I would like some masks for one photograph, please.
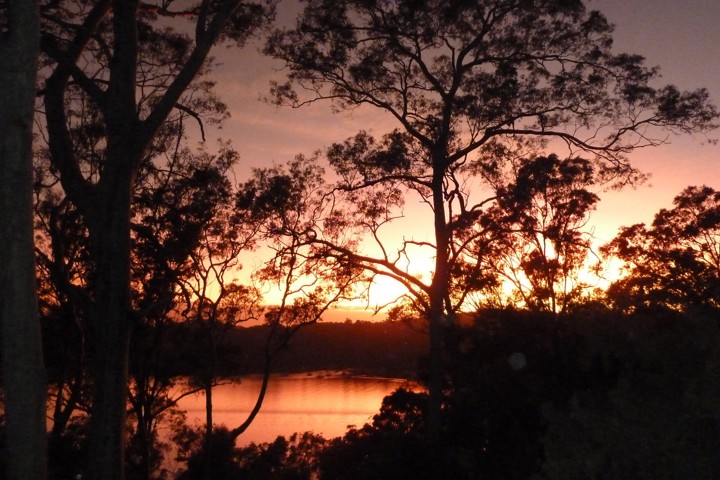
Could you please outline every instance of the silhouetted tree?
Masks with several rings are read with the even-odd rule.
[[[0,286],[0,321],[2,325],[2,375],[5,421],[4,462],[6,479],[41,479],[47,477],[45,424],[46,406],[46,383],[42,352],[35,273],[32,202],[32,158],[33,114],[39,42],[39,14],[37,2],[9,0],[0,3],[0,100],[3,106],[0,110],[0,234]]]
[[[587,286],[577,278],[587,259],[591,240],[589,232],[583,231],[591,211],[599,200],[598,196],[587,189],[602,182],[589,161],[579,158],[559,159],[555,154],[545,157],[538,157],[521,164],[512,183],[498,188],[497,203],[480,222],[486,222],[495,233],[488,252],[478,251],[478,258],[488,257],[486,261],[513,285],[517,301],[532,309],[561,313],[580,300]],[[487,248],[488,240],[481,239],[479,249]]]
[[[427,394],[414,392],[401,388],[384,398],[379,412],[373,416],[372,422],[358,428],[352,428],[342,437],[331,440],[320,455],[320,478],[341,478],[347,480],[369,478],[379,479],[408,478],[427,479],[436,478],[431,466],[434,461],[443,457],[445,450],[429,448],[423,440],[427,403]],[[448,463],[444,474],[451,478],[464,478],[458,475],[458,469]]]
[[[236,212],[249,222],[255,222],[259,227],[259,236],[273,252],[270,258],[254,275],[256,280],[274,289],[277,296],[275,302],[264,310],[265,321],[270,328],[265,343],[263,381],[258,399],[247,420],[230,432],[237,436],[244,432],[258,413],[264,397],[274,360],[287,346],[291,338],[303,327],[316,323],[328,309],[340,301],[355,297],[354,287],[362,278],[362,271],[354,268],[338,268],[334,261],[308,248],[298,233],[314,225],[323,205],[318,187],[322,184],[322,172],[311,163],[299,157],[287,168],[255,169],[251,179],[242,185],[236,200]]]
[[[206,438],[212,434],[213,424],[212,391],[218,380],[218,364],[222,361],[228,362],[233,355],[224,344],[228,333],[243,322],[258,320],[262,313],[260,291],[253,286],[243,285],[235,276],[242,267],[239,257],[243,252],[253,249],[256,245],[260,222],[243,218],[233,210],[237,186],[231,186],[221,204],[216,205],[213,217],[201,231],[197,245],[189,256],[184,274],[178,280],[179,300],[177,310],[178,315],[188,323],[193,332],[197,332],[194,348],[191,353],[193,357],[194,371],[190,382],[204,391],[206,407]]]
[[[149,478],[154,470],[149,461],[153,455],[159,464],[161,457],[154,446],[157,442],[156,426],[188,391],[174,388],[178,353],[168,346],[168,333],[185,298],[178,293],[179,285],[192,275],[194,253],[207,247],[206,236],[221,224],[229,224],[228,212],[232,209],[233,192],[226,175],[236,159],[235,153],[227,145],[216,155],[210,155],[203,150],[193,153],[183,146],[182,129],[169,128],[159,134],[154,158],[146,159],[141,166],[133,197],[131,234],[133,239],[131,280],[132,312],[135,323],[131,350],[129,395],[131,416],[128,428],[132,435],[127,460],[132,478]],[[90,385],[86,376],[87,362],[84,348],[92,293],[86,281],[94,267],[89,251],[87,231],[77,211],[56,187],[56,179],[42,164],[41,156],[38,171],[36,216],[43,313],[46,331],[52,332],[47,343],[51,365],[53,417],[50,445],[62,447],[64,429],[72,415],[79,410],[89,413],[91,404],[87,395]],[[83,123],[74,132],[84,145],[94,145],[93,129]],[[236,236],[232,228],[226,228],[227,242],[233,242]]]
[[[608,288],[607,295],[614,305],[625,311],[662,307],[679,310],[692,306],[700,306],[720,309],[720,193],[709,187],[691,186],[682,191],[673,201],[674,208],[660,210],[651,225],[639,224],[623,228],[613,241],[602,247],[603,253],[621,260],[623,277],[616,281]]]
[[[615,377],[612,362],[596,365],[592,358],[585,358],[589,339],[599,344],[607,338],[605,331],[616,324],[606,315],[587,314],[576,317],[544,311],[504,309],[486,309],[476,315],[472,324],[454,328],[449,336],[452,347],[448,355],[448,399],[444,413],[443,447],[465,466],[466,478],[486,478],[527,479],[538,473],[543,459],[542,436],[546,428],[542,412],[545,405],[566,402],[575,391],[603,387]],[[607,357],[613,359],[608,346]]]
[[[226,39],[241,45],[269,15],[268,4],[205,0],[196,4],[178,5],[174,2],[151,2],[104,0],[99,2],[51,2],[43,9],[44,29],[41,45],[46,57],[43,72],[47,72],[42,93],[48,141],[53,168],[57,170],[65,194],[81,214],[88,231],[94,267],[90,285],[93,301],[90,318],[94,392],[90,431],[89,478],[123,479],[123,454],[129,342],[133,323],[130,313],[130,234],[132,193],[141,163],[151,151],[157,133],[176,111],[200,118],[201,114],[223,109],[218,102],[194,101],[192,83],[203,70],[208,53],[215,43]],[[88,158],[72,136],[74,121],[73,108],[90,104],[96,115],[99,142],[90,149],[95,157]],[[181,33],[188,26],[177,21],[194,21],[193,38]],[[88,159],[98,159],[99,170],[87,170]]]
[[[639,178],[625,156],[636,147],[661,144],[666,134],[657,127],[678,132],[698,131],[712,127],[718,115],[705,90],[682,92],[673,86],[653,87],[659,70],[645,67],[641,56],[612,53],[612,27],[601,13],[586,10],[583,0],[551,0],[399,1],[309,0],[295,28],[275,33],[265,51],[286,63],[289,81],[273,86],[274,101],[296,107],[327,99],[339,111],[368,105],[386,113],[400,127],[377,141],[364,132],[330,149],[326,155],[340,179],[328,203],[338,208],[310,228],[296,230],[303,240],[342,264],[363,268],[372,275],[387,275],[405,286],[417,309],[428,322],[430,338],[430,437],[438,436],[443,377],[443,331],[453,320],[467,295],[454,287],[473,283],[456,281],[454,268],[473,238],[456,239],[456,225],[467,225],[481,213],[492,193],[483,199],[472,178],[504,170],[510,158],[532,158],[545,140],[556,140],[591,156],[599,171],[612,172],[621,183]],[[429,207],[432,240],[405,238],[394,251],[383,238],[385,225],[401,214],[404,197],[410,191]],[[407,258],[426,248],[435,265],[428,279],[419,279],[407,269]],[[379,254],[358,251],[358,239],[369,236]]]
[[[327,441],[323,438],[310,432],[292,434],[289,438],[281,436],[271,443],[255,444],[240,448],[234,446],[234,442],[227,441],[228,431],[223,428],[213,433],[214,441],[220,448],[216,448],[212,461],[214,478],[241,478],[249,480],[310,480],[316,478],[319,468],[318,464],[322,450]],[[202,465],[197,462],[204,447],[196,444],[194,452],[188,463],[188,468],[178,476],[178,480],[203,479]],[[193,451],[191,442],[183,446],[189,453]]]
[[[85,338],[89,301],[86,281],[91,267],[88,257],[86,232],[76,210],[51,187],[55,180],[41,164],[46,158],[40,152],[36,155],[35,196],[35,230],[38,289],[43,335],[44,354],[48,376],[48,410],[49,414],[48,465],[50,477],[72,476],[82,471],[84,439],[85,428],[77,428],[82,418],[86,420],[91,402],[91,393],[85,344]]]
[[[174,152],[168,164],[158,167],[151,163],[145,164],[139,173],[140,180],[134,197],[132,231],[133,244],[131,269],[132,305],[136,325],[131,344],[130,371],[131,382],[129,398],[131,408],[132,432],[128,464],[133,470],[134,478],[150,479],[162,459],[158,446],[157,426],[175,407],[179,399],[198,389],[191,386],[187,389],[177,389],[175,383],[177,355],[168,344],[168,332],[173,322],[178,320],[176,311],[181,308],[183,297],[178,294],[179,285],[192,274],[193,255],[204,247],[208,232],[217,228],[219,222],[229,222],[225,214],[232,204],[232,187],[226,176],[236,158],[235,153],[226,146],[216,156],[200,151],[195,154],[186,151]],[[235,238],[232,232],[227,232],[229,241]],[[154,455],[156,465],[150,462]]]
[[[213,431],[213,389],[218,383],[222,373],[227,374],[228,364],[239,366],[239,357],[243,354],[226,343],[227,335],[244,322],[259,320],[263,310],[260,304],[262,297],[258,289],[240,284],[237,280],[230,281],[221,276],[216,279],[205,275],[215,268],[220,271],[238,259],[232,257],[221,261],[219,257],[213,257],[208,265],[201,267],[202,275],[194,278],[200,282],[191,287],[193,292],[196,287],[206,295],[195,297],[193,302],[181,312],[193,336],[193,347],[190,353],[193,369],[190,384],[202,391],[205,397],[205,432],[207,440]],[[217,292],[208,292],[213,286],[217,286]],[[222,363],[225,368],[224,373],[219,369]]]
[[[192,455],[189,470],[208,479],[226,475],[225,467],[232,468],[233,459],[218,463],[217,458],[231,454],[235,440],[247,430],[262,408],[275,361],[298,331],[317,322],[330,306],[348,296],[359,272],[352,269],[339,270],[328,264],[325,257],[315,257],[304,251],[294,235],[295,229],[301,222],[311,222],[317,205],[316,188],[321,179],[317,170],[298,159],[289,173],[279,169],[256,169],[249,181],[240,185],[234,199],[234,212],[224,211],[206,232],[198,249],[191,255],[189,275],[182,279],[181,286],[184,298],[184,307],[180,313],[202,332],[198,376],[195,380],[206,392],[206,423],[201,447]],[[262,381],[256,400],[245,420],[231,428],[215,428],[212,424],[212,389],[217,377],[216,367],[224,335],[241,321],[261,318],[267,327],[260,351],[262,370]],[[262,240],[273,251],[268,261],[253,275],[258,288],[240,285],[237,281],[230,281],[227,274],[236,266],[239,250]],[[272,294],[264,307],[260,305],[259,288]],[[334,282],[325,282],[329,275]]]

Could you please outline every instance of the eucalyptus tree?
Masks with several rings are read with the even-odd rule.
[[[477,259],[486,256],[493,269],[512,286],[517,301],[532,309],[561,313],[581,300],[589,286],[578,278],[580,271],[586,265],[591,248],[592,233],[584,230],[589,220],[589,215],[600,199],[591,189],[603,183],[590,162],[580,158],[559,159],[555,154],[535,158],[521,162],[512,182],[497,188],[497,202],[480,220],[493,234],[479,242],[480,253],[471,255]]]
[[[263,312],[269,332],[264,345],[264,366],[262,386],[256,403],[245,421],[229,432],[235,438],[245,431],[260,410],[271,374],[273,362],[299,330],[320,320],[327,310],[340,302],[356,298],[359,294],[357,286],[363,284],[366,277],[364,271],[352,265],[340,264],[332,257],[319,252],[306,244],[305,237],[323,217],[327,209],[327,200],[324,190],[324,170],[312,160],[299,155],[287,167],[255,168],[251,179],[240,186],[235,205],[238,214],[259,226],[258,234],[272,253],[267,261],[254,275],[255,280],[271,290],[267,292],[266,299],[274,299],[273,305],[265,307]]]
[[[82,1],[48,2],[42,8],[43,28],[41,47],[44,54],[44,79],[41,92],[45,132],[54,169],[58,172],[64,193],[81,214],[89,235],[91,255],[95,264],[90,284],[93,303],[90,316],[93,375],[93,400],[90,431],[89,478],[122,478],[129,340],[133,322],[130,313],[130,229],[132,192],[142,160],[152,151],[154,138],[167,121],[182,113],[202,120],[203,116],[222,113],[222,104],[193,96],[201,88],[210,89],[210,84],[194,81],[204,70],[210,49],[218,42],[227,41],[241,46],[269,17],[273,10],[272,2],[242,2],[238,0],[203,0],[198,2],[102,0],[98,2]],[[99,140],[91,149],[84,149],[70,131],[76,122],[75,109],[90,105],[96,111]],[[96,156],[98,169],[91,171],[87,151]]]
[[[32,478],[39,479],[46,477],[45,415],[46,391],[36,289],[33,235],[32,192],[32,159],[33,113],[39,42],[39,18],[38,3],[13,0],[0,2],[0,83],[2,87],[0,97],[3,107],[0,112],[0,214],[0,224],[0,282],[2,289],[0,300],[0,321],[2,325],[2,380],[4,391],[6,477],[12,479]]]
[[[622,276],[608,287],[607,295],[615,306],[625,311],[663,307],[675,310],[684,310],[692,306],[705,307],[716,310],[720,308],[720,192],[708,186],[688,186],[673,199],[673,208],[664,208],[659,211],[650,225],[638,224],[622,228],[615,239],[602,247],[603,253],[622,262]]]
[[[207,442],[213,430],[213,387],[217,385],[220,365],[237,359],[242,354],[227,345],[227,336],[234,329],[244,323],[259,320],[262,314],[262,294],[255,286],[242,283],[239,278],[243,266],[240,260],[243,254],[256,248],[259,236],[260,222],[238,214],[235,210],[235,197],[239,187],[224,179],[226,193],[216,205],[211,219],[199,232],[198,241],[188,256],[184,273],[176,279],[177,300],[175,316],[183,321],[193,336],[193,344],[189,352],[194,369],[190,383],[205,394],[205,437]],[[233,162],[237,160],[235,151],[225,150],[225,156]]]
[[[398,127],[378,141],[363,133],[333,148],[327,156],[339,175],[335,199],[344,211],[325,224],[334,228],[325,235],[321,224],[306,232],[305,241],[321,247],[327,255],[377,274],[388,275],[403,284],[429,324],[431,363],[429,425],[431,439],[440,433],[440,411],[443,376],[442,359],[444,326],[452,323],[465,295],[452,287],[473,282],[458,282],[455,267],[472,238],[457,239],[455,226],[477,219],[492,196],[477,195],[477,177],[505,168],[508,158],[522,157],[525,147],[535,152],[547,142],[566,147],[570,156],[582,151],[603,172],[613,172],[618,183],[635,181],[640,177],[627,156],[635,148],[662,144],[671,132],[703,131],[713,127],[718,115],[705,90],[684,92],[673,86],[657,86],[658,69],[646,67],[642,56],[612,52],[612,26],[600,12],[588,10],[582,0],[473,0],[469,1],[309,0],[295,27],[275,32],[265,47],[267,53],[285,62],[288,80],[274,85],[271,97],[278,103],[298,107],[325,100],[340,111],[364,107],[375,108]],[[413,192],[428,206],[427,224],[432,239],[405,237],[394,252],[389,244],[377,246],[378,255],[361,253],[341,243],[363,233],[379,241],[384,226],[400,213],[405,193]],[[435,264],[429,278],[419,278],[402,266],[414,246],[430,247]]]
[[[132,432],[127,465],[135,469],[136,478],[151,478],[162,459],[160,449],[154,447],[161,444],[157,426],[172,414],[178,400],[199,390],[193,387],[177,388],[176,381],[180,354],[171,343],[170,334],[179,318],[177,311],[182,308],[183,298],[178,285],[193,274],[193,259],[205,246],[208,232],[217,230],[218,225],[231,224],[225,214],[232,202],[232,185],[227,176],[237,159],[237,153],[225,144],[215,156],[200,149],[195,153],[186,148],[172,150],[164,162],[144,163],[140,169],[132,209],[131,237],[133,241],[131,264],[132,313],[136,320],[131,345],[129,398],[131,417],[128,427]],[[244,239],[237,241],[235,233],[226,227],[227,241],[245,246]],[[220,247],[213,245],[210,255],[220,255]]]
[[[200,247],[193,261],[193,274],[185,279],[183,286],[187,303],[183,314],[201,326],[203,333],[201,343],[210,347],[202,351],[200,383],[206,393],[206,423],[202,441],[191,441],[197,449],[188,460],[188,472],[196,472],[202,478],[217,478],[222,475],[235,441],[247,430],[261,410],[270,383],[275,361],[290,347],[292,338],[302,329],[319,321],[330,308],[339,302],[357,297],[356,286],[363,283],[364,271],[350,266],[338,266],[334,260],[307,247],[298,233],[318,222],[325,208],[323,170],[312,161],[299,156],[286,167],[255,168],[250,179],[238,186],[232,213],[232,232],[246,232],[235,238],[246,238],[251,244],[262,243],[269,257],[252,275],[253,286],[245,286],[234,280],[227,281],[237,260],[228,254],[241,245],[229,242],[224,229],[210,230],[206,240],[208,244]],[[216,380],[215,363],[225,332],[245,320],[260,321],[266,328],[267,335],[261,345],[262,367],[260,387],[246,417],[239,424],[215,429],[212,424],[212,388]],[[208,248],[217,243],[225,246]],[[263,303],[259,302],[261,292]]]
[[[131,230],[131,314],[134,320],[134,329],[131,343],[128,417],[127,428],[131,434],[126,459],[134,477],[150,478],[161,460],[157,430],[159,423],[171,414],[179,399],[198,390],[179,388],[175,385],[181,353],[168,344],[186,297],[181,287],[195,272],[195,261],[225,256],[228,265],[233,265],[240,250],[249,246],[254,229],[249,229],[248,237],[240,235],[228,214],[233,204],[233,188],[227,174],[237,160],[237,153],[225,144],[218,154],[209,154],[203,149],[190,151],[177,128],[169,128],[159,134],[155,156],[142,162],[133,194]],[[39,154],[37,167],[36,217],[42,312],[46,331],[52,333],[46,341],[51,361],[52,452],[61,451],[66,440],[65,430],[71,417],[91,411],[92,403],[85,394],[92,384],[87,377],[88,359],[85,351],[92,301],[92,291],[87,281],[96,267],[91,256],[87,230],[78,211],[57,188],[57,178],[42,164],[48,160]],[[86,118],[86,122],[73,133],[86,144],[94,144],[92,118]],[[222,245],[236,245],[230,251]]]

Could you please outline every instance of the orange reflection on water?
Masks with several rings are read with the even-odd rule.
[[[420,385],[401,379],[350,376],[335,372],[317,372],[313,373],[276,376],[271,379],[262,409],[250,427],[238,440],[238,445],[243,446],[253,442],[271,442],[279,435],[288,436],[295,432],[311,431],[327,438],[342,436],[350,425],[361,426],[371,420],[373,415],[379,411],[383,398],[401,386],[419,391]],[[243,377],[241,383],[221,385],[213,389],[213,415],[216,424],[224,424],[230,428],[236,427],[244,421],[255,402],[261,385],[261,376]],[[187,412],[188,423],[202,424],[205,418],[204,395],[200,394],[182,399],[178,406]]]

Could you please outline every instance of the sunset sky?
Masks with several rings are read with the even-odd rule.
[[[251,167],[282,164],[298,153],[309,154],[352,135],[362,128],[378,135],[395,125],[374,110],[363,109],[350,113],[332,114],[329,104],[323,103],[297,110],[273,107],[258,100],[260,96],[267,94],[270,80],[278,77],[281,65],[257,53],[258,46],[250,45],[243,51],[217,49],[216,54],[223,64],[214,71],[213,76],[218,82],[218,91],[229,105],[232,116],[222,130],[210,133],[209,138],[217,137],[230,138],[241,155],[241,164],[237,170],[239,180],[245,177]],[[720,104],[720,6],[719,0],[588,0],[588,7],[602,11],[615,26],[615,51],[640,54],[646,57],[648,66],[661,66],[662,84],[673,83],[682,89],[707,88],[715,105]],[[704,135],[671,137],[669,145],[634,152],[631,157],[636,167],[652,175],[649,182],[637,188],[602,194],[600,203],[590,220],[599,244],[611,240],[620,226],[652,221],[653,214],[660,208],[670,206],[674,196],[687,186],[705,184],[720,190],[720,144],[714,145],[708,141],[720,137],[720,130]],[[294,0],[280,3],[278,18],[282,22],[291,21],[299,10],[298,3]]]

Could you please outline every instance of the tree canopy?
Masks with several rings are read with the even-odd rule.
[[[614,240],[603,247],[603,253],[620,259],[623,263],[624,276],[609,287],[607,296],[622,310],[663,307],[680,310],[693,306],[720,308],[720,193],[708,186],[690,186],[683,190],[673,201],[674,207],[660,210],[650,225],[638,224],[622,228]]]
[[[47,142],[53,172],[57,172],[64,194],[77,210],[88,233],[88,246],[93,265],[88,283],[92,290],[89,328],[93,383],[93,406],[90,429],[89,478],[122,479],[129,343],[134,323],[130,308],[131,220],[132,195],[141,165],[168,148],[161,140],[173,137],[159,134],[163,129],[175,129],[177,137],[182,137],[185,119],[219,119],[225,114],[225,107],[211,92],[212,83],[203,78],[210,50],[217,42],[228,41],[241,46],[273,16],[274,1],[244,2],[232,0],[206,0],[191,3],[168,1],[151,2],[108,0],[94,1],[52,1],[42,6],[41,67],[41,90],[43,139]]]
[[[363,132],[327,151],[327,158],[340,177],[331,200],[343,210],[305,236],[307,242],[323,246],[325,254],[375,273],[390,276],[409,288],[415,306],[428,321],[431,340],[430,431],[436,431],[442,384],[442,329],[453,320],[466,295],[456,287],[475,285],[458,280],[457,275],[479,269],[458,268],[473,240],[488,234],[484,224],[475,221],[471,235],[466,219],[476,219],[493,202],[494,194],[478,187],[477,179],[496,177],[507,171],[513,160],[531,159],[547,147],[565,147],[568,159],[582,153],[595,163],[599,174],[618,185],[635,182],[643,176],[630,165],[628,154],[635,148],[662,144],[668,132],[702,131],[714,127],[718,114],[704,89],[684,92],[673,86],[656,86],[660,70],[645,66],[642,56],[612,51],[612,26],[600,12],[588,10],[582,0],[366,1],[310,0],[293,28],[277,31],[268,41],[265,52],[285,62],[288,81],[275,83],[271,97],[278,103],[296,107],[324,100],[340,111],[368,105],[391,116],[398,128],[377,141]],[[420,242],[407,236],[394,251],[380,239],[380,228],[398,215],[407,192],[414,192],[429,208],[428,224],[433,228],[432,240]],[[428,282],[421,280],[400,265],[408,249],[419,244],[431,249],[435,265]],[[362,233],[377,241],[380,256],[362,255],[341,243]]]

